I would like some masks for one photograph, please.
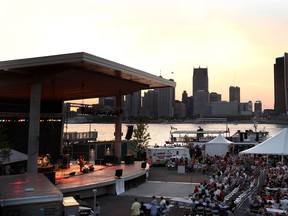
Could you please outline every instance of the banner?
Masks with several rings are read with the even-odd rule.
[[[120,179],[116,180],[116,193],[117,195],[121,194],[125,192],[125,188],[124,179]]]

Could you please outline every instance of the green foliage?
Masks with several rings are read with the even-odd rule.
[[[133,135],[134,151],[141,155],[145,150],[148,146],[150,138],[150,133],[147,132],[149,126],[148,125],[147,121],[143,118],[138,118],[136,122],[136,127],[133,131]]]
[[[5,160],[9,160],[11,153],[11,145],[7,136],[7,129],[5,129],[0,123],[0,164],[2,164]]]

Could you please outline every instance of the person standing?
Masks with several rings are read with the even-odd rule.
[[[84,162],[83,156],[81,155],[80,155],[78,161],[78,163],[80,167],[80,172],[84,171],[83,170]]]
[[[141,204],[139,203],[137,197],[136,199],[135,197],[134,202],[131,207],[131,212],[132,210],[131,216],[139,216],[140,214],[140,212]]]
[[[146,163],[150,164],[148,165],[150,166],[152,162],[152,157],[151,156],[147,158]]]
[[[153,196],[152,199],[151,204],[157,205],[158,204],[157,200],[155,196]]]
[[[160,206],[161,210],[160,208],[161,211],[166,208],[166,201],[163,197],[162,195],[160,198],[160,204],[161,208]]]
[[[99,203],[97,202],[95,208],[94,212],[95,210],[95,215],[98,216],[100,216],[100,209],[101,211]]]
[[[160,207],[159,212],[163,213],[162,212],[164,213],[164,209],[165,211],[167,207],[166,205],[166,201],[163,197],[162,195],[160,198]]]

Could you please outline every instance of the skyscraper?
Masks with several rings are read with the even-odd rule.
[[[131,94],[127,95],[126,96],[126,101],[125,101],[127,112],[127,117],[129,118],[133,117],[137,117],[139,116],[139,112],[141,105],[141,91],[138,91]]]
[[[157,117],[158,113],[158,98],[158,93],[156,94],[157,93],[153,90],[148,90],[148,91],[144,93],[143,101],[142,106],[142,108],[146,110],[148,112],[148,116],[153,117],[153,118]]]
[[[276,58],[276,61],[274,65],[274,110],[275,114],[287,114],[288,107],[287,98],[288,92],[287,94],[288,82],[288,53],[284,53],[284,55],[285,56]]]
[[[185,89],[182,94],[182,102],[186,105],[188,102],[188,95]]]
[[[175,93],[175,88],[169,87],[167,88],[160,88],[153,90],[158,93],[158,117],[161,118],[173,118],[174,116],[174,111]]]
[[[189,106],[188,95],[185,89],[182,94],[182,103],[184,103],[186,108],[185,115],[186,116],[188,116],[189,109],[190,107]]]
[[[262,102],[259,100],[258,100],[254,102],[254,115],[256,116],[260,116],[258,115],[262,114]]]
[[[200,68],[194,68],[193,75],[193,96],[195,96],[196,92],[199,90],[203,91],[208,92],[208,69],[206,68],[202,68],[198,67]]]
[[[193,116],[204,116],[209,114],[209,101],[208,82],[208,69],[206,68],[202,68],[198,67],[200,68],[194,68],[193,75],[193,95],[194,101],[193,112]]]
[[[236,86],[237,87],[231,86],[229,88],[229,102],[231,102],[238,101],[236,102],[240,103],[240,88]]]

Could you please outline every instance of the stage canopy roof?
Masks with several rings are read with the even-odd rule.
[[[30,85],[33,83],[41,83],[41,96],[42,100],[57,100],[64,101],[103,97],[108,96],[125,95],[142,90],[166,87],[175,87],[176,83],[172,80],[168,80],[124,65],[83,52],[41,57],[4,61],[0,62],[0,98],[17,99],[30,99]]]

